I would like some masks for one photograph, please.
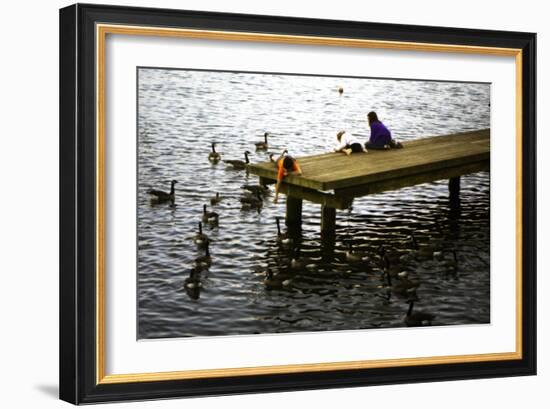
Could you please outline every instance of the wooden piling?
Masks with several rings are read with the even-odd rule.
[[[332,261],[334,254],[335,243],[336,233],[336,210],[334,207],[330,207],[326,205],[321,205],[321,244],[323,251],[324,256],[323,257],[323,261]]]
[[[453,177],[449,179],[449,196],[451,203],[455,204],[459,203],[460,199],[460,176],[456,176],[458,177]]]
[[[286,196],[286,226],[290,228],[301,228],[302,220],[302,199],[297,198],[290,196]]]
[[[321,234],[333,234],[335,230],[336,226],[336,209],[325,205],[321,206]]]

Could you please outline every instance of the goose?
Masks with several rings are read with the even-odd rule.
[[[349,244],[348,242],[348,249],[346,252],[345,256],[347,261],[350,262],[357,262],[366,261],[368,257],[367,256],[366,254],[353,251],[352,245],[351,241]]]
[[[280,223],[280,218],[276,216],[277,234],[277,242],[282,244],[285,245],[291,245],[293,242],[293,238],[289,237],[288,233],[283,233],[281,232]]]
[[[263,195],[267,195],[269,193],[269,189],[267,186],[259,185],[242,185],[241,188],[250,192],[254,194],[259,193]]]
[[[216,143],[212,141],[211,146],[212,151],[210,152],[208,157],[209,161],[216,162],[217,162],[221,159],[221,155],[215,150]]]
[[[194,289],[201,288],[202,284],[199,277],[199,272],[198,268],[195,267],[190,270],[189,275],[184,281],[184,288],[189,289]]]
[[[344,91],[344,90],[342,86],[341,85],[338,89],[339,94],[342,95]]]
[[[262,207],[263,207],[263,200],[259,192],[258,192],[254,195],[242,196],[240,199],[243,208],[249,208],[258,209]]]
[[[303,270],[304,268],[308,270],[315,270],[318,266],[316,260],[308,257],[301,257],[301,250],[299,246],[295,252],[293,257],[290,262],[291,268],[295,270]]]
[[[211,266],[212,260],[209,250],[209,243],[207,242],[205,246],[205,254],[195,258],[195,265],[200,268],[207,268]]]
[[[167,193],[163,191],[153,189],[149,189],[147,193],[153,197],[152,199],[157,201],[160,202],[172,201],[172,203],[175,199],[175,185],[177,182],[176,180],[172,180],[171,183],[171,188],[169,193]]]
[[[305,266],[305,261],[300,257],[300,253],[301,251],[299,247],[298,248],[294,250],[294,254],[290,262],[290,265],[292,269],[297,270],[302,270]]]
[[[220,192],[216,192],[216,194],[214,198],[213,196],[210,200],[211,205],[213,206],[221,202],[222,198],[219,193]]]
[[[310,258],[301,256],[301,250],[298,246],[294,251],[293,257],[290,261],[290,267],[295,270],[304,270],[302,269],[315,270],[317,266],[316,260]]]
[[[407,264],[411,262],[414,257],[415,251],[410,249],[395,249],[391,252],[386,251],[386,249],[383,245],[379,247],[380,256],[382,260],[386,257],[389,259],[392,264]]]
[[[431,325],[433,320],[435,319],[435,315],[431,313],[427,312],[419,311],[413,312],[414,300],[411,299],[407,301],[409,304],[409,308],[406,315],[404,319],[405,324],[409,327],[422,326],[426,325]]]
[[[199,246],[206,246],[208,245],[210,240],[206,234],[203,234],[202,228],[202,224],[200,221],[198,224],[199,230],[198,234],[196,234],[193,238],[194,243],[198,245]]]
[[[456,274],[458,267],[458,259],[457,254],[455,250],[452,250],[453,258],[453,260],[448,262],[448,266],[453,269]]]
[[[287,278],[286,276],[279,274],[275,275],[271,269],[265,271],[266,276],[263,282],[267,289],[280,289],[288,287],[292,284],[292,278]]]
[[[219,217],[218,213],[214,212],[208,212],[207,210],[207,206],[205,203],[203,206],[203,212],[202,221],[206,223],[217,223],[219,219]]]
[[[201,289],[202,284],[201,286],[190,288],[192,287],[185,287],[184,285],[184,289],[189,298],[193,300],[197,300],[200,299]]]
[[[420,283],[409,280],[406,275],[400,275],[400,279],[396,281],[393,281],[389,272],[390,271],[385,270],[384,273],[387,279],[388,288],[395,294],[400,296],[407,297],[415,293],[417,289],[420,285]]]
[[[379,248],[379,252],[380,258],[383,261],[385,257],[389,262],[394,263],[398,263],[400,260],[400,253],[396,251],[390,251],[392,252],[387,251],[385,246],[381,245]]]
[[[447,267],[456,269],[458,265],[458,259],[457,254],[455,250],[451,250],[452,256],[453,254],[453,259],[451,260],[445,260],[443,264]]]
[[[420,286],[420,282],[416,280],[411,280],[407,277],[409,277],[409,272],[405,270],[400,272],[397,276],[402,287],[407,287],[416,289]]]
[[[265,132],[264,135],[264,141],[255,143],[256,150],[266,150],[268,147],[268,136],[271,135],[267,132]]]
[[[412,233],[411,232],[410,239],[413,244],[413,248],[415,251],[416,255],[420,257],[433,258],[434,256],[435,249],[435,247],[433,246],[423,244],[419,244],[414,234]]]
[[[383,255],[381,263],[381,267],[384,272],[388,272],[391,276],[396,277],[398,276],[401,271],[401,265],[398,263],[392,263],[390,259],[387,255]]]
[[[269,158],[271,163],[276,163],[275,158],[274,160],[274,156],[275,154],[273,153],[269,153]]]
[[[434,259],[435,259],[440,262],[442,267],[448,270],[452,270],[452,272],[456,274],[458,267],[458,260],[457,255],[455,250],[451,250],[451,254],[453,255],[453,258],[451,259],[446,258],[443,252],[436,252],[438,253],[437,255],[435,251],[434,253]]]
[[[444,261],[445,257],[444,256],[444,252],[442,251],[434,251],[432,254],[434,260],[437,261]]]
[[[250,163],[248,155],[251,153],[248,150],[244,152],[245,160],[246,161],[236,160],[225,160],[223,161],[234,168],[232,169],[238,170],[242,170],[246,169],[249,163]]]
[[[380,298],[387,302],[391,302],[391,294],[392,296],[391,288],[387,286],[379,286],[378,288],[385,290],[384,292],[380,293],[376,293],[374,294],[375,296]]]
[[[407,250],[403,250],[400,252],[399,261],[402,264],[407,264],[411,263],[414,259],[415,254],[414,250],[406,249]]]

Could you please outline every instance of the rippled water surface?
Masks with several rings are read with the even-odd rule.
[[[243,159],[243,152],[250,149],[252,162],[267,161],[267,153],[255,151],[253,143],[261,141],[266,130],[272,134],[269,152],[279,152],[286,146],[295,157],[325,152],[333,147],[335,134],[341,127],[366,140],[369,134],[365,113],[375,110],[397,139],[405,140],[490,127],[490,85],[474,84],[193,71],[183,70],[139,69],[138,123],[138,338],[152,338],[398,327],[404,325],[408,297],[388,296],[379,260],[379,246],[395,252],[412,249],[411,233],[421,246],[443,252],[438,259],[418,251],[408,262],[393,262],[392,269],[409,271],[409,278],[420,282],[414,308],[436,314],[433,325],[489,323],[490,319],[489,223],[490,177],[486,172],[461,177],[461,206],[449,205],[447,180],[355,199],[352,210],[337,211],[337,229],[334,244],[320,239],[319,205],[304,202],[302,235],[295,241],[303,256],[311,259],[309,268],[288,269],[290,249],[277,243],[276,217],[285,218],[285,195],[275,206],[269,196],[260,212],[240,209],[241,185],[258,183],[255,176],[229,169],[224,163],[212,164],[207,160],[211,142],[215,140],[224,159]],[[195,258],[204,252],[193,243],[204,205],[218,192],[223,196],[222,202],[211,209],[220,214],[219,226],[205,226],[205,232],[211,239],[212,266],[201,274],[201,291],[188,291],[183,285]],[[168,191],[171,179],[177,179],[175,204],[152,204],[146,190],[153,188]],[[268,267],[293,277],[289,288],[269,289],[264,286],[264,272]],[[370,257],[368,262],[350,263],[344,258],[348,242]],[[337,91],[339,85],[345,89],[341,97]],[[456,252],[458,262],[454,265],[452,251]]]

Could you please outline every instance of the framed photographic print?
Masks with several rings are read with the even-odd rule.
[[[60,10],[60,184],[61,188],[60,321],[60,398],[76,404],[97,402],[357,386],[536,374],[536,266],[535,99],[536,35],[527,33],[92,5],[74,5]]]

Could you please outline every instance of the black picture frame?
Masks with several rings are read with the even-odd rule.
[[[76,404],[99,402],[315,389],[527,375],[536,375],[536,61],[536,34],[531,33],[372,23],[190,11],[78,4],[60,9],[60,316],[60,399]],[[522,50],[522,283],[522,358],[514,360],[426,365],[279,374],[103,384],[97,382],[96,324],[97,320],[96,253],[96,75],[94,62],[96,57],[96,22],[145,26],[168,27],[326,37],[509,48]]]

